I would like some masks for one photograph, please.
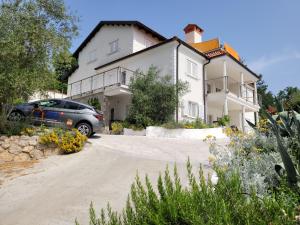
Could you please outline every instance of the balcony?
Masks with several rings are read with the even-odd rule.
[[[217,104],[221,103],[223,101],[224,103],[224,99],[222,96],[226,94],[229,99],[236,102],[240,104],[245,104],[249,106],[259,107],[259,101],[260,97],[255,93],[255,86],[252,84],[243,84],[240,82],[230,77],[226,76],[221,76],[223,77],[218,77],[214,79],[210,79],[205,81],[206,85],[206,92],[208,99],[209,102],[214,102]]]
[[[122,94],[130,94],[128,90],[128,86],[132,77],[134,76],[135,72],[121,67],[117,67],[94,75],[72,83],[68,84],[68,97],[72,98],[73,97],[77,97],[86,96],[90,94],[102,92],[108,96],[112,96]]]

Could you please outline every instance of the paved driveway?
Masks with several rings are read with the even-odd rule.
[[[116,136],[102,135],[97,138],[89,139],[91,143],[86,145],[84,151],[71,155],[53,156],[43,160],[27,171],[28,175],[19,177],[4,183],[0,188],[0,225],[63,225],[74,224],[74,219],[77,217],[81,224],[88,224],[88,210],[90,202],[93,201],[98,213],[109,201],[114,209],[120,210],[124,205],[132,183],[137,172],[143,177],[147,173],[155,184],[159,172],[164,170],[167,164],[171,166],[176,162],[182,181],[186,183],[185,175],[186,171],[184,166],[189,156],[191,161],[195,166],[201,163],[208,168],[208,145],[199,140],[166,139],[126,136]]]

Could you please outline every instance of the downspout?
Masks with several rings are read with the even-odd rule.
[[[179,73],[179,47],[180,47],[182,43],[180,41],[176,48],[176,97],[177,101],[176,108],[176,121],[178,124],[179,114],[179,94],[178,89]]]
[[[205,70],[205,66],[210,63],[210,59],[208,59],[208,60],[203,66],[203,95],[204,111],[204,122],[207,123],[207,114],[206,116],[207,112],[206,97],[206,79],[205,81],[206,75]]]

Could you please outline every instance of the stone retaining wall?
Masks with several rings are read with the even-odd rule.
[[[59,154],[61,150],[55,146],[48,146],[42,145],[38,142],[39,136],[27,136],[23,135],[21,136],[13,136],[9,137],[5,136],[0,136],[0,163],[11,162],[17,162],[33,160],[37,160],[53,154]]]

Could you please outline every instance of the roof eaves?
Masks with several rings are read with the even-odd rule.
[[[97,33],[101,28],[102,26],[107,25],[134,25],[142,29],[156,37],[161,41],[163,41],[167,40],[165,37],[148,27],[142,23],[138,21],[102,21],[97,24],[97,25],[87,37],[75,51],[73,54],[73,57],[78,58],[78,56],[80,52],[87,44]]]
[[[211,59],[213,59],[218,57],[225,56],[225,55],[229,57],[240,65],[253,75],[258,79],[261,79],[261,77],[262,76],[258,75],[246,66],[246,65],[239,61],[231,55],[229,53],[225,52],[225,54],[216,56]]]

